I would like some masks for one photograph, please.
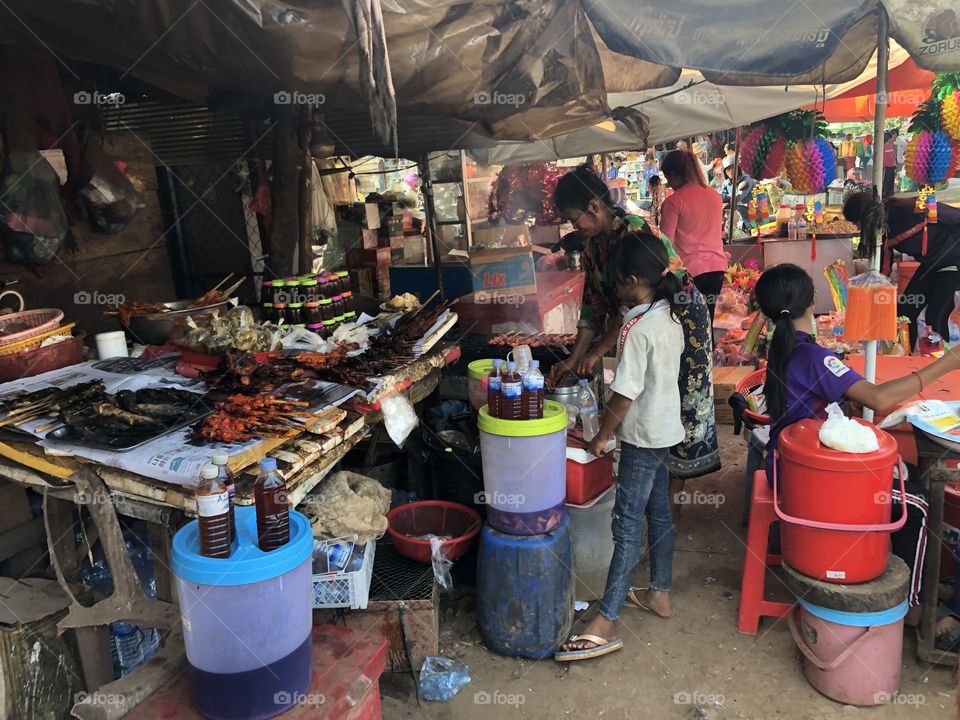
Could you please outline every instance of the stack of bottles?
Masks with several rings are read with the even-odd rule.
[[[530,360],[526,369],[521,374],[515,361],[507,362],[505,373],[503,367],[503,361],[495,358],[493,369],[488,377],[488,411],[491,417],[508,420],[527,420],[543,418],[544,397],[544,377],[539,369],[539,360]]]
[[[228,454],[220,452],[213,455],[211,464],[204,466],[196,490],[200,545],[200,555],[212,558],[230,558],[236,541],[236,524],[234,504],[235,488],[234,478],[228,467]],[[277,472],[276,459],[264,458],[260,463],[260,473],[254,485],[254,492],[257,524],[258,546],[265,553],[289,543],[289,510],[285,481]]]
[[[309,329],[326,338],[342,323],[355,322],[356,312],[349,273],[342,271],[263,281],[261,291],[265,319],[278,324]]]

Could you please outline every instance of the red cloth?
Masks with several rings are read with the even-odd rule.
[[[715,189],[687,182],[664,201],[661,211],[660,229],[672,242],[691,276],[695,277],[708,272],[723,271],[727,270],[727,257],[723,247],[722,234],[722,199]]]

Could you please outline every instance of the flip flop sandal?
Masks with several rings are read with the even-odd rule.
[[[578,640],[584,640],[595,644],[595,647],[578,650],[562,651],[556,652],[554,656],[555,661],[560,662],[566,662],[591,659],[605,655],[616,651],[622,649],[623,643],[621,639],[610,641],[595,635],[585,634],[583,635],[572,635],[567,642],[574,642]]]
[[[642,602],[638,593],[648,590],[650,588],[631,588],[627,595],[627,600],[638,609],[651,613],[663,619],[670,619],[673,615],[663,615]]]

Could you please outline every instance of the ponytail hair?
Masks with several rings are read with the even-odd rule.
[[[662,239],[648,231],[633,231],[625,234],[614,243],[608,258],[608,264],[613,270],[615,279],[623,283],[630,276],[636,277],[654,289],[654,295],[651,302],[663,300],[669,304],[673,318],[679,322],[679,315],[689,300],[676,274],[669,269],[669,255]]]
[[[814,302],[814,286],[812,278],[805,270],[794,264],[781,264],[767,270],[758,279],[755,290],[755,297],[764,315],[777,325],[768,348],[768,360],[764,390],[768,413],[775,422],[786,414],[786,388],[785,379],[788,362],[793,353],[796,341],[792,320],[802,317]]]
[[[569,209],[586,212],[591,200],[596,199],[613,213],[616,208],[611,198],[610,191],[607,185],[595,172],[585,165],[580,165],[562,176],[558,182],[554,194],[554,203],[558,212],[562,213]]]

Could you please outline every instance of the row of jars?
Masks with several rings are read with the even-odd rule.
[[[348,271],[339,271],[314,276],[312,275],[263,281],[261,295],[265,303],[281,303],[286,305],[300,303],[316,302],[323,298],[331,299],[353,291]]]

